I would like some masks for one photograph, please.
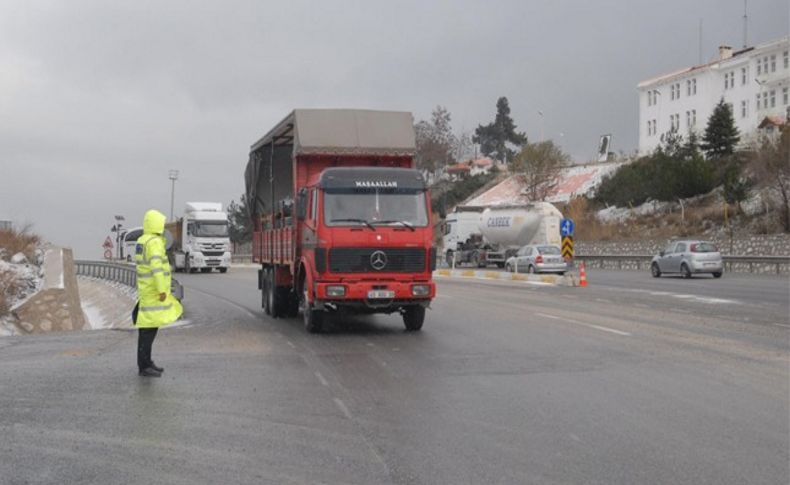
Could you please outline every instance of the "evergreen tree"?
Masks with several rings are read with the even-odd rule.
[[[479,125],[476,129],[473,137],[473,141],[480,144],[482,153],[487,156],[491,156],[496,159],[502,161],[510,161],[516,156],[516,151],[507,147],[507,142],[519,147],[521,147],[527,144],[527,137],[525,133],[516,131],[516,126],[510,115],[510,110],[508,101],[506,97],[500,97],[496,103],[497,113],[494,121],[487,125]]]
[[[701,147],[708,159],[715,160],[725,158],[733,154],[740,139],[735,123],[730,105],[722,98],[715,108],[709,119],[702,141]]]
[[[244,243],[252,240],[252,222],[249,213],[246,195],[241,195],[238,203],[232,200],[228,207],[229,229],[229,235],[232,242],[237,243]]]

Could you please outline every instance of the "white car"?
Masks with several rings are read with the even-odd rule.
[[[560,247],[552,245],[526,245],[519,249],[516,255],[508,258],[505,264],[506,270],[510,272],[543,273],[553,273],[564,274],[568,269],[567,263],[562,256]]]
[[[715,245],[709,242],[696,240],[684,240],[669,243],[666,248],[653,258],[651,262],[651,274],[656,278],[668,273],[679,274],[686,278],[691,278],[693,274],[709,273],[715,278],[720,278],[723,274],[723,262],[721,254]]]

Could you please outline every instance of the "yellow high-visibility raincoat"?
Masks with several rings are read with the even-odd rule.
[[[143,235],[137,240],[135,257],[137,272],[137,284],[139,303],[136,325],[139,328],[157,328],[175,322],[183,313],[182,305],[171,293],[171,268],[166,253],[166,241],[163,235],[166,218],[163,214],[155,210],[150,210],[145,213],[143,225]],[[166,293],[166,299],[160,302],[159,298],[160,293]]]

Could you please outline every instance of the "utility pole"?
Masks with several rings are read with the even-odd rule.
[[[748,36],[747,38],[748,26],[747,4],[747,0],[744,0],[744,4],[743,27],[743,48],[747,48]]]
[[[169,178],[171,181],[171,195],[170,216],[170,220],[173,221],[174,219],[174,193],[175,183],[178,178],[179,172],[178,170],[170,169],[169,172]]]

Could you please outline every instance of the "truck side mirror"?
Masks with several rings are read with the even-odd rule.
[[[306,189],[301,189],[297,197],[296,205],[297,205],[296,209],[297,213],[297,218],[301,221],[306,219],[307,209],[307,193]]]

